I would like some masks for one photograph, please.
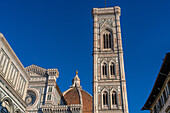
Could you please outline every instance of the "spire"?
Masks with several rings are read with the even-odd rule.
[[[76,71],[76,74],[72,81],[72,86],[70,87],[74,87],[81,88],[80,83],[80,78],[78,76],[78,71]]]

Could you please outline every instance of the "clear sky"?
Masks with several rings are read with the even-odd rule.
[[[71,82],[77,70],[79,71],[79,75],[83,89],[92,94],[92,78],[93,60],[92,56],[93,32],[93,22],[91,14],[91,9],[95,7],[104,7],[104,0],[0,0],[0,32],[3,33],[9,43],[25,67],[34,64],[44,68],[58,68],[60,74],[57,82],[62,92],[68,89],[72,84]],[[123,42],[125,66],[127,85],[129,109],[130,113],[150,113],[145,111],[140,111],[140,110],[148,98],[157,76],[166,52],[170,51],[170,1],[168,0],[107,0],[107,6],[120,6],[122,11],[121,14],[121,25]]]

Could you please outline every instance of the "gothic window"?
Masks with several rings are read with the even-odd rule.
[[[105,90],[103,93],[103,105],[106,106],[108,105],[108,94]]]
[[[103,45],[104,47],[102,48],[107,49],[111,48],[112,42],[112,40],[110,32],[106,32],[108,33],[103,34]]]
[[[52,87],[49,87],[48,92],[52,92]]]
[[[108,48],[111,48],[111,34],[109,34],[108,41]]]
[[[105,62],[102,66],[102,73],[103,77],[107,77],[107,64]]]
[[[48,95],[47,98],[47,100],[51,100],[51,95]]]
[[[113,107],[115,105],[117,105],[117,93],[114,91],[113,90],[111,97],[112,95],[111,99],[112,97],[112,103]]]
[[[110,74],[111,76],[115,75],[115,67],[114,63],[111,63],[110,66]]]

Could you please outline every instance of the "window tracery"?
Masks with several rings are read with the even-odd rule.
[[[115,64],[112,62],[110,65],[110,75],[113,76],[115,75]]]
[[[106,107],[108,106],[108,95],[107,91],[104,91],[103,94],[103,106]]]
[[[107,77],[107,64],[105,62],[102,66],[102,73],[103,77]]]
[[[48,92],[52,92],[52,87],[49,87]]]
[[[51,95],[48,95],[47,98],[47,100],[51,100]]]
[[[112,38],[111,33],[107,31],[107,32],[104,33],[102,39],[103,37],[103,43],[102,41],[103,45],[103,48],[106,49],[111,49],[112,47]]]
[[[117,106],[117,94],[114,90],[111,95],[112,97],[111,96],[112,100],[112,104],[113,106]]]

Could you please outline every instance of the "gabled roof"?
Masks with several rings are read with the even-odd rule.
[[[46,69],[33,64],[25,68],[28,73],[29,71],[29,74],[33,77],[37,76],[40,77],[38,76],[42,77],[43,75],[43,78],[45,74],[47,74],[51,76],[52,74],[52,76],[56,76],[57,79],[59,77],[59,73],[57,68],[51,69]],[[55,83],[55,86],[61,98],[65,105],[67,104],[59,87],[57,83]]]
[[[43,75],[45,74],[47,70],[46,69],[33,64],[34,65],[31,65],[25,68],[27,72],[31,73],[30,74],[30,75],[34,74]]]
[[[165,81],[169,75],[168,75],[170,71],[170,53],[167,53],[164,59],[163,63],[159,72],[157,78],[150,94],[145,104],[141,110],[150,110],[151,107],[153,103],[157,97],[163,86]]]

